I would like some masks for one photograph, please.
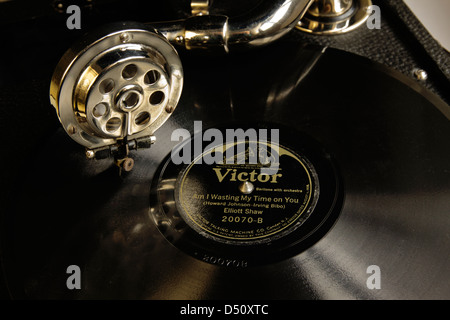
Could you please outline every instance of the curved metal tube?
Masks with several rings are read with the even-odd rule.
[[[244,48],[255,47],[267,44],[281,37],[290,31],[302,17],[314,0],[264,0],[260,5],[250,12],[244,15],[233,18],[221,15],[208,15],[194,16],[187,19],[167,22],[149,23],[153,26],[173,44],[184,46],[187,50],[196,49],[220,49],[228,52],[237,48]]]

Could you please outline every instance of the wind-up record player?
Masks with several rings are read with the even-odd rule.
[[[3,48],[0,63],[0,118],[2,139],[1,254],[5,299],[133,299],[182,300],[219,299],[320,299],[450,299],[450,116],[449,55],[424,28],[402,1],[261,0],[243,1],[47,1],[12,1],[0,2]]]

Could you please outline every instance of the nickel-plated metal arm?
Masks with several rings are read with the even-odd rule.
[[[149,23],[153,26],[173,44],[177,46],[184,46],[187,50],[197,49],[222,50],[226,52],[241,48],[243,49],[265,45],[278,39],[294,28],[310,6],[313,0],[265,0],[260,5],[250,12],[241,16],[235,17],[230,17],[222,15],[206,15],[194,16],[184,20],[180,20],[154,23]]]

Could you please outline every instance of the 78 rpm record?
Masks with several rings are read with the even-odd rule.
[[[156,133],[156,143],[148,150],[132,151],[135,165],[132,171],[120,177],[111,160],[89,160],[61,128],[48,136],[22,159],[21,171],[8,184],[12,194],[3,211],[3,269],[12,298],[52,299],[450,299],[449,265],[450,261],[450,143],[450,107],[441,100],[404,75],[355,55],[337,50],[305,46],[281,41],[258,51],[218,58],[183,57],[185,85],[177,110]],[[239,129],[279,129],[279,139],[247,139],[235,141],[204,139],[196,149],[196,136],[214,128],[216,133]],[[79,267],[80,289],[68,289],[69,266]],[[183,143],[171,136],[181,127],[191,134]],[[191,143],[192,149],[178,152],[179,162],[171,153]],[[202,130],[196,130],[196,123],[201,122]]]
[[[231,132],[242,132],[247,138],[253,133],[251,128],[259,128],[259,132],[271,131],[276,141],[237,139],[232,135],[224,142],[203,142],[202,136],[207,135],[208,130],[197,134],[173,151],[163,164],[153,180],[151,198],[151,215],[164,236],[176,246],[195,257],[207,262],[223,265],[247,266],[270,263],[297,254],[320,239],[334,223],[339,213],[343,193],[336,168],[329,155],[311,138],[289,129],[262,123],[247,124],[238,126],[233,122],[221,129],[214,129],[220,140]],[[196,155],[192,149],[197,143],[204,151]],[[185,159],[193,159],[184,165],[178,157],[182,152]],[[257,137],[256,130],[252,136]]]

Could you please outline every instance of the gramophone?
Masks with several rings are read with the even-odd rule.
[[[449,55],[425,29],[401,0],[259,0],[245,1],[172,0],[164,2],[59,0],[42,3],[10,1],[0,2],[3,38],[7,47],[0,62],[0,97],[3,150],[1,178],[3,182],[1,242],[5,297],[16,299],[139,299],[164,300],[241,299],[446,299],[450,297],[448,276],[450,159]]]

